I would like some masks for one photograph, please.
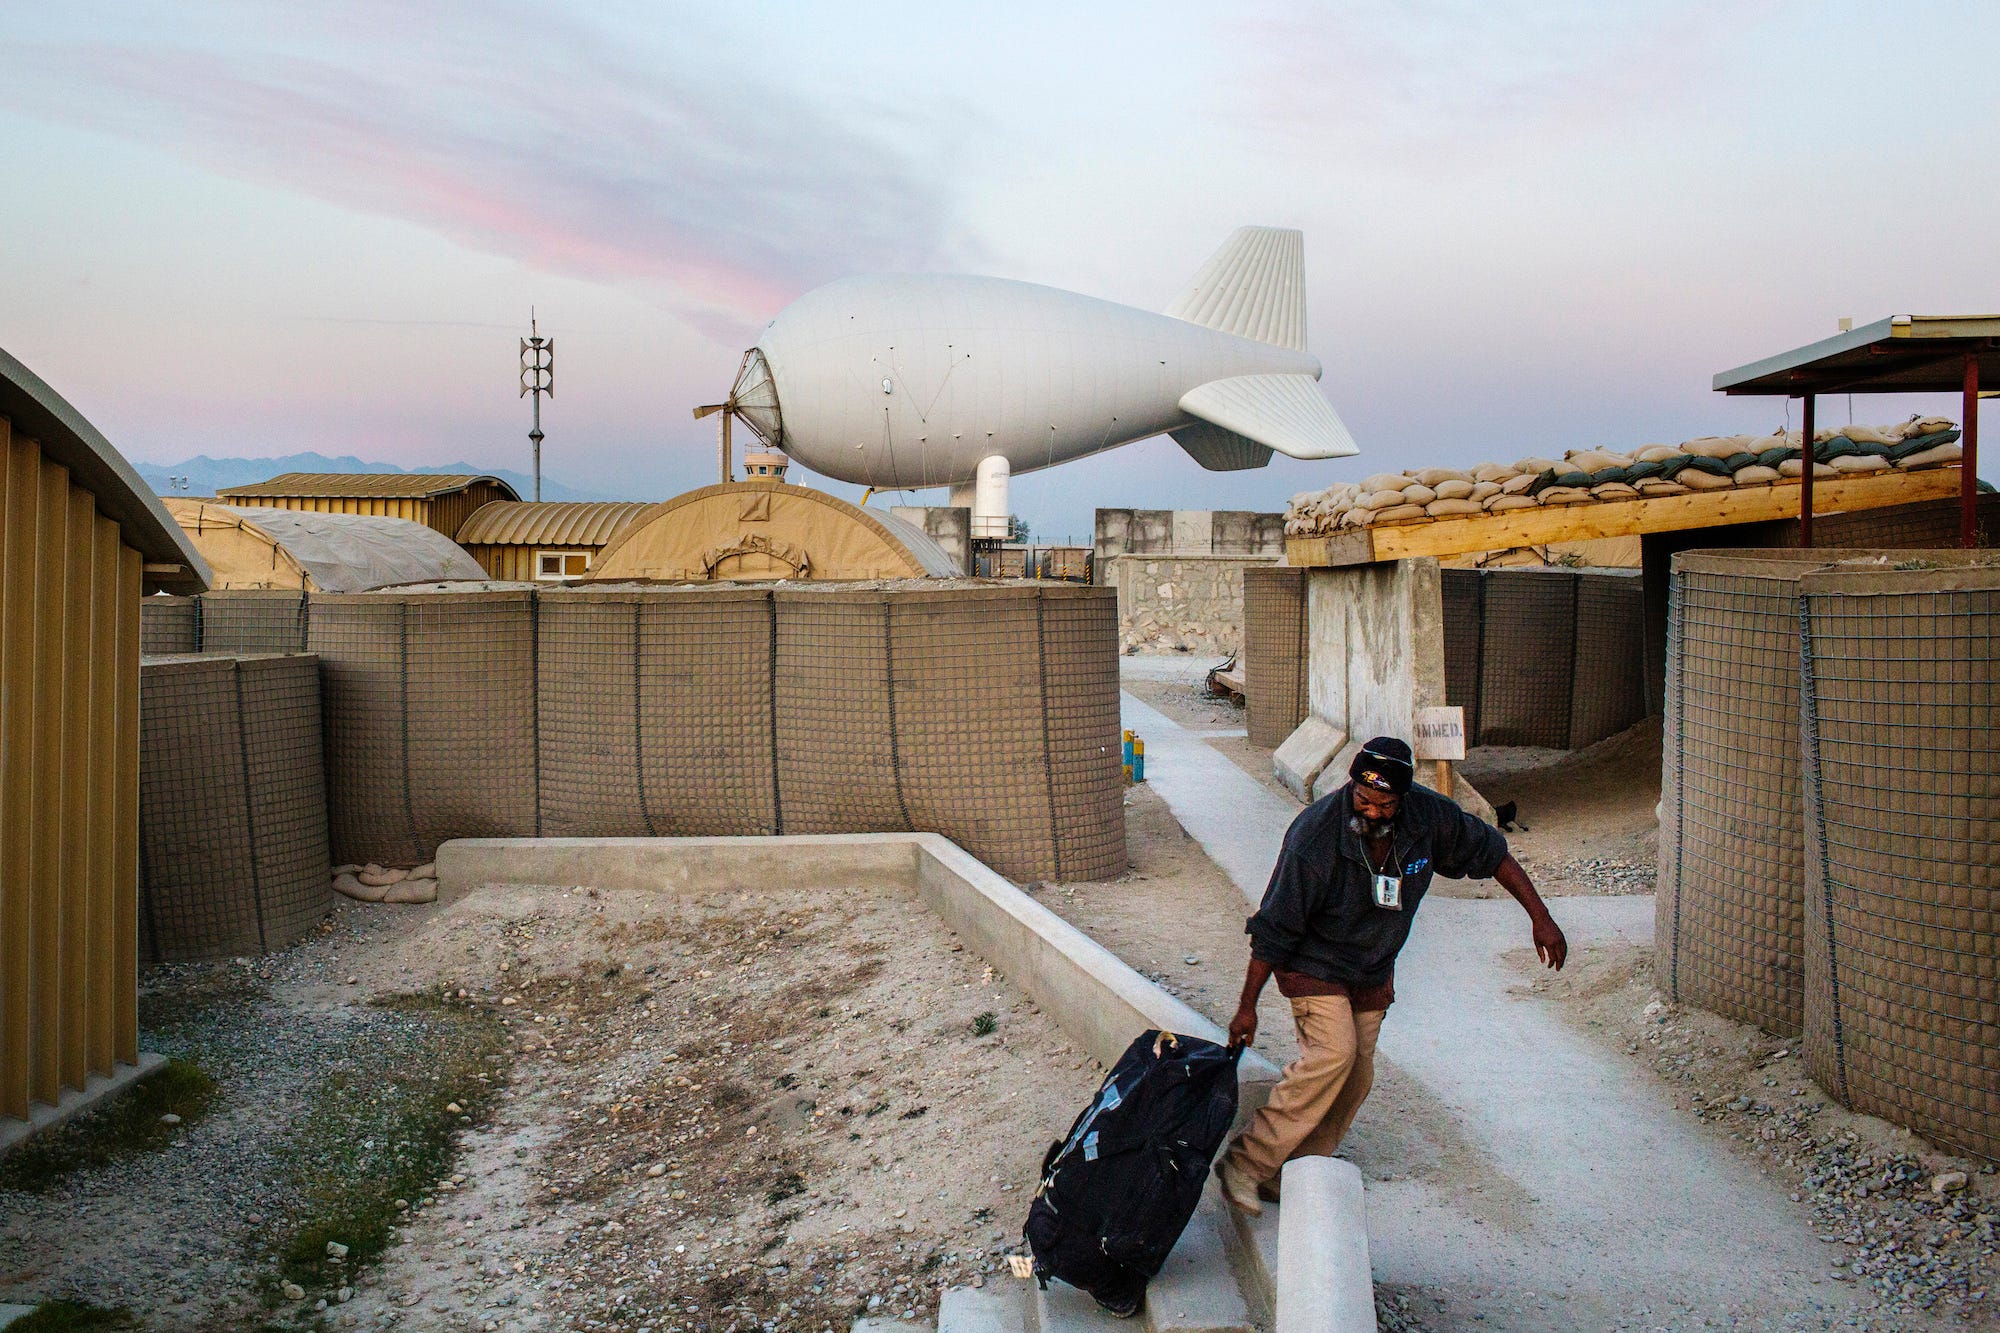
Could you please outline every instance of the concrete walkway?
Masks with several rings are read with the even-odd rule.
[[[1500,956],[1530,945],[1525,918],[1513,901],[1430,898],[1398,967],[1396,1004],[1382,1033],[1377,1093],[1363,1110],[1347,1152],[1366,1175],[1370,1242],[1377,1282],[1450,1297],[1454,1311],[1475,1308],[1482,1329],[1702,1327],[1811,1328],[1850,1306],[1853,1291],[1827,1277],[1830,1248],[1816,1241],[1803,1208],[1671,1105],[1666,1092],[1639,1063],[1599,1046],[1565,1022],[1551,1001],[1511,992],[1527,979]],[[1124,715],[1148,740],[1147,779],[1183,825],[1254,903],[1296,807],[1267,790],[1194,735],[1127,695]],[[1650,942],[1652,898],[1557,898],[1551,907],[1575,949],[1613,941]]]

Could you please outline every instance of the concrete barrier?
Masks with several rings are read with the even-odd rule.
[[[1367,1236],[1363,1183],[1357,1167],[1342,1158],[1308,1157],[1288,1162],[1282,1172],[1275,1301],[1275,1333],[1374,1333],[1377,1327]]]
[[[614,889],[707,892],[773,885],[866,890],[893,884],[909,889],[975,952],[1052,1016],[1095,1060],[1110,1066],[1140,1032],[1154,1027],[1224,1043],[1224,1030],[1150,982],[1107,950],[940,834],[898,833],[768,837],[646,838],[462,839],[443,843],[436,854],[441,898],[447,901],[481,884],[588,886]],[[1245,1051],[1239,1066],[1239,1122],[1265,1103],[1280,1071],[1255,1051]]]

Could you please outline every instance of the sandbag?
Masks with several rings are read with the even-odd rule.
[[[1681,447],[1673,445],[1656,444],[1644,447],[1635,454],[1634,461],[1644,463],[1662,463],[1686,453]]]
[[[1518,474],[1517,470],[1506,465],[1495,463],[1484,463],[1473,469],[1472,474],[1474,481],[1482,483],[1503,483]]]
[[[1410,474],[1413,482],[1436,489],[1444,482],[1465,482],[1469,484],[1473,479],[1470,473],[1460,469],[1442,468],[1425,468]]]
[[[1400,474],[1385,474],[1374,474],[1359,483],[1361,492],[1400,491],[1413,482],[1413,478]]]
[[[1438,498],[1436,492],[1428,486],[1416,483],[1404,487],[1401,494],[1406,503],[1421,505],[1427,504]]]
[[[1756,452],[1745,450],[1731,455],[1725,459],[1721,460],[1726,471],[1732,475],[1745,468],[1758,465],[1760,454]]]
[[[1472,481],[1460,478],[1445,478],[1431,484],[1438,500],[1460,500],[1469,498],[1474,494],[1475,485]]]
[[[1645,498],[1661,498],[1688,493],[1689,488],[1677,482],[1654,478],[1648,478],[1635,483],[1638,493]]]
[[[1373,521],[1375,525],[1392,525],[1426,519],[1428,515],[1424,506],[1411,503],[1406,503],[1389,508],[1375,511]]]
[[[1767,467],[1775,468],[1788,459],[1801,457],[1801,451],[1790,446],[1775,446],[1757,453],[1757,464]]]
[[[1908,423],[1903,426],[1888,428],[1860,425],[1850,425],[1840,429],[1816,431],[1816,442],[1829,439],[1836,435],[1843,435],[1860,442],[1894,445],[1905,438],[1904,430]]]
[[[1690,489],[1703,491],[1730,488],[1734,486],[1733,475],[1727,474],[1720,475],[1696,468],[1686,468],[1673,479]]]
[[[1830,466],[1839,473],[1856,475],[1889,470],[1894,466],[1885,456],[1868,454],[1838,456],[1830,460]]]
[[[1638,499],[1639,492],[1631,484],[1620,481],[1614,481],[1597,484],[1591,488],[1591,493],[1601,501]]]
[[[1597,482],[1591,473],[1570,469],[1557,468],[1551,485],[1556,487],[1586,489]]]
[[[1533,497],[1522,494],[1501,494],[1491,497],[1483,502],[1485,510],[1490,513],[1499,513],[1538,507],[1538,501]]]
[[[1756,464],[1737,469],[1732,475],[1733,482],[1739,486],[1769,485],[1778,481],[1781,475],[1776,468]]]
[[[1903,459],[1917,453],[1925,452],[1938,446],[1959,440],[1961,434],[1955,429],[1913,437],[1888,447],[1887,456],[1894,462],[1900,463]]]
[[[1538,475],[1525,473],[1515,473],[1500,483],[1501,492],[1509,497],[1525,495],[1533,490],[1538,480]]]
[[[1947,418],[1914,416],[1901,427],[1902,437],[1906,439],[1955,429],[1954,423]]]
[[[1575,470],[1593,473],[1609,468],[1623,468],[1629,466],[1633,458],[1598,449],[1572,450],[1565,457]]]
[[[1491,481],[1481,481],[1474,484],[1466,497],[1477,502],[1483,503],[1494,496],[1502,493],[1503,489],[1499,483]]]
[[[1703,437],[1688,441],[1684,447],[1684,452],[1694,456],[1721,460],[1745,451],[1747,437],[1737,436]]]
[[[1542,505],[1551,506],[1590,503],[1595,499],[1587,489],[1571,486],[1556,485],[1546,488],[1539,492],[1537,498]]]
[[[1440,498],[1425,506],[1426,513],[1433,518],[1444,517],[1474,515],[1484,512],[1482,506],[1478,503],[1464,498],[1448,499]]]
[[[1803,458],[1794,458],[1778,464],[1778,470],[1783,477],[1797,479],[1803,475]],[[1815,462],[1814,467],[1814,475],[1816,479],[1832,478],[1840,475],[1827,464]]]
[[[1895,465],[1908,471],[1962,462],[1962,445],[1956,441],[1936,446],[1925,451],[1904,457]]]
[[[1538,475],[1555,469],[1557,465],[1555,461],[1536,457],[1531,457],[1518,460],[1512,465],[1516,472],[1532,475]]]

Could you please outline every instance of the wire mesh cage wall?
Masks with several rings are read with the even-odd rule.
[[[282,948],[304,935],[332,907],[317,663],[310,655],[148,658],[141,668],[139,951],[147,961],[179,961],[259,953]]]
[[[1805,1050],[1809,1068],[1822,1085],[1856,1111],[1883,1116],[1947,1147],[2000,1161],[2000,750],[1992,741],[2000,716],[2000,569],[1891,570],[1816,573],[1803,580],[1801,603],[1807,856]]]
[[[143,655],[152,656],[196,653],[199,649],[199,597],[156,595],[142,599],[140,606],[140,650]]]
[[[1248,740],[1257,747],[1276,748],[1303,722],[1309,709],[1307,632],[1306,569],[1287,566],[1256,565],[1244,568],[1244,635],[1243,662]],[[1447,610],[1447,636],[1452,622]]]
[[[309,644],[322,663],[330,832],[334,856],[342,862],[414,865],[431,858],[439,842],[455,837],[532,836],[536,833],[537,791],[535,605],[532,592],[314,595],[309,623]]]
[[[298,653],[306,650],[309,596],[299,591],[256,590],[224,590],[202,594],[198,616],[199,651],[211,653]]]
[[[779,833],[772,708],[774,671],[772,592],[754,588],[665,588],[609,591],[554,590],[539,597],[538,684],[541,829],[545,836],[643,836],[753,835]]]
[[[1656,909],[1656,964],[1661,984],[1671,997],[1786,1036],[1799,1033],[1803,1022],[1803,827],[1799,756],[1798,579],[1816,560],[1692,552],[1674,556],[1670,586],[1660,863]]]
[[[1447,703],[1464,708],[1469,744],[1583,748],[1624,730],[1646,717],[1644,654],[1643,585],[1635,572],[1521,569],[1440,570]]]

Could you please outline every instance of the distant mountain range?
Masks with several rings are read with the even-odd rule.
[[[159,494],[215,495],[220,488],[262,481],[287,472],[336,473],[413,473],[493,475],[509,483],[524,500],[533,498],[533,481],[528,474],[506,469],[486,468],[463,462],[407,468],[345,456],[333,457],[309,452],[273,458],[212,458],[202,455],[179,463],[162,465],[140,462],[134,464],[141,477]],[[579,501],[609,498],[593,492],[575,489],[543,477],[542,498],[547,501]],[[184,484],[176,487],[168,478],[184,478]]]

